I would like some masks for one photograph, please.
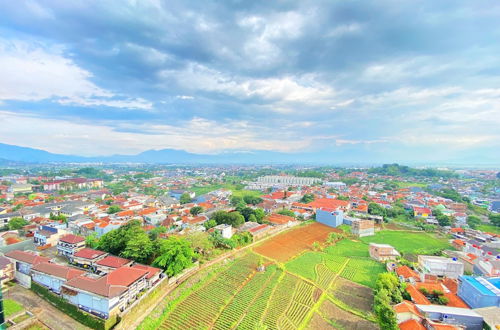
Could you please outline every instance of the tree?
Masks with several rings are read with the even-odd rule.
[[[315,198],[313,194],[308,193],[303,195],[300,201],[301,201],[301,202],[306,204],[311,202],[314,201]]]
[[[153,228],[148,234],[151,241],[154,241],[158,239],[159,234],[168,232],[167,231],[167,228],[164,226],[160,226]]]
[[[125,248],[120,254],[120,256],[133,260],[140,263],[149,263],[151,257],[153,253],[153,244],[149,237],[147,233],[143,231],[138,231],[126,244]]]
[[[180,200],[180,204],[184,204],[191,203],[192,201],[192,200],[189,193],[187,192],[185,192],[181,195]]]
[[[500,214],[491,214],[489,217],[490,222],[495,226],[500,227]]]
[[[243,201],[242,197],[238,196],[232,196],[230,201],[231,205],[236,207],[237,206],[242,203],[243,203]]]
[[[368,208],[368,213],[372,215],[384,216],[386,215],[386,211],[383,207],[376,203],[369,203]]]
[[[211,219],[215,220],[217,224],[228,224],[234,227],[238,227],[244,223],[245,219],[239,212],[235,211],[235,212],[218,211],[213,213]]]
[[[263,209],[259,208],[258,208],[254,210],[254,214],[256,219],[256,222],[261,223],[262,223],[265,216],[265,211]]]
[[[195,206],[190,209],[190,213],[194,216],[195,216],[203,212],[203,207],[199,206]]]
[[[283,209],[275,213],[287,216],[294,217],[295,219],[295,213],[292,211],[287,209]]]
[[[472,229],[476,229],[478,225],[482,224],[481,223],[481,219],[479,217],[472,215],[467,217],[467,223]]]
[[[22,228],[27,225],[28,225],[28,222],[21,217],[14,217],[12,218],[11,218],[8,224],[9,231],[10,230],[17,230]]]
[[[194,249],[195,253],[199,256],[207,257],[211,254],[214,247],[214,246],[207,233],[199,232],[195,232],[186,236],[186,238],[190,243],[191,247]]]
[[[251,214],[249,218],[248,217],[248,222],[257,222],[257,219],[254,214]]]
[[[207,221],[204,224],[204,226],[207,230],[216,226],[217,225],[217,221],[216,223],[215,219],[211,219]]]
[[[347,196],[339,195],[341,196],[337,196],[337,198],[338,200],[349,201],[349,197]]]
[[[159,241],[159,256],[155,259],[153,263],[155,266],[163,268],[168,276],[171,277],[178,274],[188,267],[192,265],[192,260],[194,256],[194,251],[189,242],[185,239],[172,236],[167,239]]]
[[[87,247],[94,249],[98,247],[99,243],[99,239],[96,232],[93,232],[85,238],[85,243]]]
[[[246,195],[243,197],[243,201],[247,204],[257,205],[263,201],[262,198],[250,195]]]
[[[108,208],[107,213],[109,214],[113,214],[121,211],[122,210],[120,206],[118,205],[112,205]]]

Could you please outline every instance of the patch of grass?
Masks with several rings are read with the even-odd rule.
[[[343,224],[339,226],[338,229],[340,229],[345,232],[347,233],[351,233],[351,226],[350,226],[346,224]]]
[[[334,245],[327,247],[324,251],[325,253],[336,256],[353,257],[369,257],[368,249],[368,245],[364,243],[359,241],[354,241],[346,239],[338,242]]]
[[[321,264],[323,262],[322,253],[318,252],[306,252],[306,253],[290,261],[285,265],[287,270],[308,279],[315,281],[317,277],[315,270],[317,264]]]
[[[476,229],[479,230],[486,232],[494,233],[496,234],[500,234],[500,227],[499,227],[492,225],[484,224],[480,224],[482,225],[478,225]]]
[[[25,314],[20,315],[13,319],[13,322],[17,323],[16,324],[21,322],[25,320],[30,318],[30,315],[29,315],[25,313]]]
[[[5,317],[8,317],[21,311],[24,309],[22,305],[11,299],[4,299],[3,303],[4,309]]]
[[[237,185],[226,183],[224,184],[216,184],[204,186],[195,186],[188,189],[190,191],[195,192],[197,196],[203,195],[212,191],[220,189],[228,189],[232,191],[232,196],[238,196],[242,197],[248,195],[258,197],[262,196],[264,194],[260,191],[238,189],[242,187]]]
[[[383,230],[378,232],[373,236],[371,236],[360,238],[362,242],[369,243],[373,242],[376,243],[382,243],[391,245],[397,249],[400,252],[404,254],[432,254],[439,251],[452,248],[447,239],[439,238],[432,234],[415,232]]]
[[[410,182],[394,181],[393,183],[397,184],[399,188],[419,187],[422,188],[423,188],[427,186],[428,185],[424,183],[414,182]]]

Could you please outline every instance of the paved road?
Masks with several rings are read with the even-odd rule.
[[[38,319],[47,326],[52,329],[63,330],[71,330],[75,329],[82,330],[89,329],[67,315],[60,311],[52,305],[38,296],[33,292],[18,285],[17,284],[4,293],[4,298],[12,299],[22,304],[26,309],[35,314]]]

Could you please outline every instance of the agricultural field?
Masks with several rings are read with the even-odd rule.
[[[439,238],[432,234],[421,232],[399,231],[384,230],[378,232],[373,236],[364,237],[360,239],[362,242],[369,243],[373,242],[376,243],[383,243],[392,245],[400,252],[403,254],[431,254],[438,251],[452,248],[447,238]]]
[[[254,249],[255,252],[273,260],[280,262],[284,262],[296,256],[302,252],[311,248],[311,245],[315,242],[323,243],[331,232],[341,232],[341,230],[329,227],[325,225],[316,222],[305,226],[298,227],[269,239]]]

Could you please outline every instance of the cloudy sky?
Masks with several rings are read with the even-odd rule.
[[[158,0],[116,1],[27,1],[0,1],[0,142],[43,149],[51,152],[84,155],[134,154],[149,149],[173,148],[199,153],[258,150],[289,152],[328,152],[340,159],[377,157],[387,161],[500,161],[500,2],[495,0],[475,1],[444,0],[436,1],[332,1],[162,1]]]

